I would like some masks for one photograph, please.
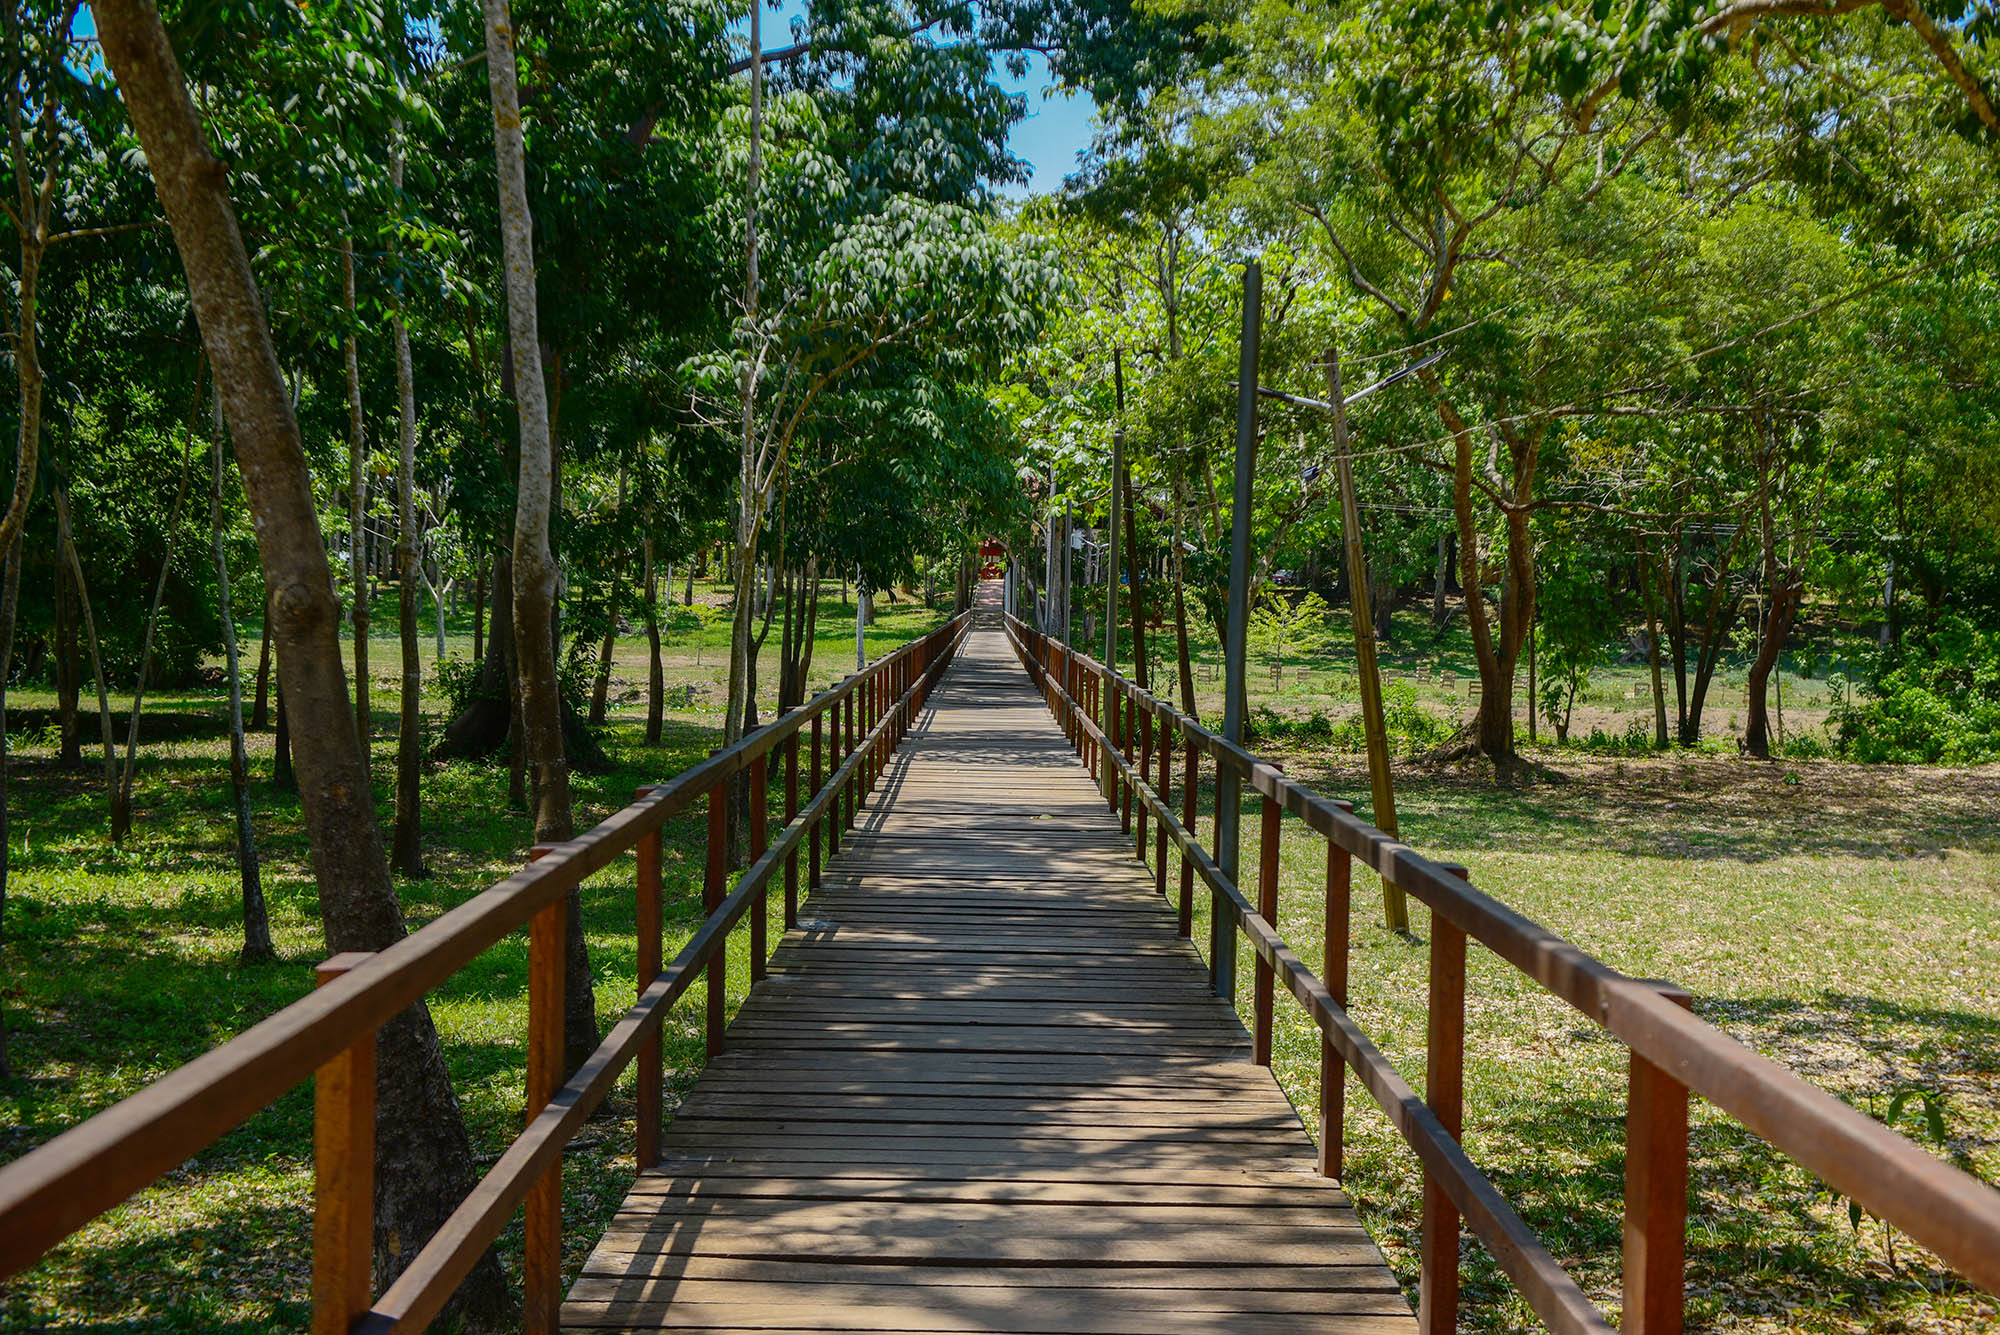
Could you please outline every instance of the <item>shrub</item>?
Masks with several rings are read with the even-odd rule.
[[[1840,706],[1833,711],[1840,751],[1862,762],[1971,764],[2000,759],[2000,631],[1981,630],[1956,614],[1944,616],[1932,631],[1912,634],[1900,653],[1886,658],[1862,689],[1862,697]]]

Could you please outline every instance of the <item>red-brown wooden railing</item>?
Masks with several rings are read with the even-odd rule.
[[[1927,1247],[1976,1285],[2000,1294],[2000,1193],[1694,1016],[1680,988],[1624,975],[1472,886],[1465,868],[1433,862],[1353,814],[1351,802],[1321,796],[1113,672],[1009,616],[1009,640],[1115,813],[1130,803],[1142,816],[1135,854],[1144,857],[1144,817],[1154,822],[1154,886],[1165,895],[1168,844],[1180,853],[1178,930],[1191,932],[1193,881],[1198,874],[1210,890],[1212,917],[1232,916],[1256,956],[1251,1030],[1256,1061],[1270,1063],[1274,981],[1280,978],[1321,1032],[1319,1168],[1337,1178],[1342,1165],[1344,1074],[1350,1069],[1417,1155],[1423,1168],[1418,1321],[1425,1335],[1442,1335],[1457,1328],[1461,1217],[1549,1328],[1559,1332],[1610,1332],[1612,1327],[1461,1147],[1466,941],[1475,939],[1621,1041],[1629,1051],[1622,1335],[1678,1335],[1682,1328],[1689,1092],[1696,1091],[1834,1188]],[[1431,909],[1425,1096],[1421,1096],[1346,1012],[1352,862],[1357,858]],[[1286,812],[1326,839],[1325,906],[1326,978],[1314,976],[1276,931],[1279,837]],[[1223,871],[1194,835],[1202,757],[1234,772],[1261,799],[1257,903]],[[1178,815],[1171,798],[1175,747],[1183,759]]]
[[[809,887],[918,712],[972,622],[970,612],[885,657],[664,784],[641,789],[635,801],[576,839],[531,850],[529,865],[382,952],[340,955],[320,966],[316,991],[0,1170],[0,1279],[21,1271],[83,1225],[162,1177],[309,1077],[315,1080],[315,1201],[312,1329],[318,1334],[421,1332],[525,1202],[524,1330],[553,1333],[561,1305],[561,1153],[628,1064],[637,1061],[636,1161],[642,1170],[658,1162],[662,1115],[661,1027],[668,1010],[699,975],[706,978],[706,1051],[712,1056],[725,1047],[726,953],[730,929],[750,913],[752,974],[766,967],[768,896],[782,874],[786,927],[796,924],[799,850],[806,845]],[[376,1032],[384,1022],[435,988],[504,936],[526,925],[530,934],[526,1127],[400,1276],[378,1297],[371,1282]],[[565,894],[627,852],[635,855],[637,999],[568,1082],[561,1081]],[[671,962],[661,967],[661,830],[666,821],[706,797],[708,818],[703,922]],[[724,822],[729,784],[748,771],[751,867],[728,889]],[[773,838],[766,827],[767,787],[772,763],[785,765],[786,823]],[[800,803],[800,751],[809,744],[809,773]]]

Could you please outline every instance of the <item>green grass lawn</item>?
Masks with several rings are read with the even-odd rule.
[[[2000,1179],[2000,770],[1866,768],[1825,762],[1761,764],[1705,754],[1612,761],[1545,749],[1521,783],[1500,787],[1480,768],[1399,771],[1403,834],[1429,854],[1468,863],[1478,884],[1619,968],[1687,985],[1701,1015],[1878,1116],[1894,1090],[1917,1085],[1943,1097],[1952,1159]],[[241,935],[219,696],[214,690],[160,693],[149,702],[133,835],[122,850],[105,842],[103,794],[91,771],[59,772],[53,762],[49,691],[10,694],[16,754],[4,1005],[19,1074],[0,1088],[0,1159],[13,1158],[304,994],[323,949],[295,801],[269,787],[270,734],[252,738],[259,834],[280,964],[246,971],[234,962]],[[309,1254],[310,1094],[304,1086],[0,1289],[0,1331],[303,1330]],[[1852,1229],[1844,1207],[1714,1109],[1696,1105],[1690,1255],[1691,1328],[1754,1332],[2000,1330],[1990,1300],[1969,1294],[1904,1241],[1891,1252],[1877,1222]],[[1625,1052],[1488,954],[1472,951],[1466,1121],[1469,1150],[1595,1299],[1616,1303]],[[526,933],[498,945],[431,998],[479,1153],[493,1156],[520,1125]],[[669,682],[692,689],[657,749],[641,745],[646,644],[636,635],[619,642],[606,747],[613,769],[575,778],[580,828],[704,755],[720,737],[721,630],[699,647],[685,634],[668,648]],[[504,765],[434,767],[425,784],[428,878],[402,887],[413,925],[429,920],[517,866],[531,837],[527,815],[507,809]],[[1414,905],[1414,942],[1380,930],[1378,888],[1357,877],[1354,1013],[1407,1074],[1423,1070],[1424,912]],[[1401,1277],[1415,1283],[1415,1161],[1358,1090],[1349,1090],[1349,1188]],[[578,1264],[630,1183],[632,1107],[628,1082],[566,1160],[569,1261]],[[627,862],[586,885],[585,915],[606,1023],[630,999],[633,925]],[[1301,826],[1286,828],[1282,928],[1317,966],[1321,849]],[[703,831],[694,815],[666,831],[669,951],[698,924]],[[1468,1244],[1467,1328],[1498,1333],[1530,1326],[1525,1310],[1476,1244]],[[1281,994],[1278,1073],[1311,1122],[1317,1038]],[[1357,756],[1290,743],[1273,754],[1320,791],[1367,800]],[[377,641],[375,769],[385,817],[393,754],[394,636]],[[852,667],[853,622],[828,587],[814,673],[824,682]],[[664,1030],[673,1082],[690,1084],[700,1057],[699,1001],[679,1007]],[[907,605],[885,608],[868,638],[871,657],[930,628],[940,617]],[[1288,700],[1255,673],[1253,700],[1295,712],[1311,701]],[[747,974],[739,929],[730,980],[739,996]],[[776,684],[775,653],[768,651],[759,677],[766,699]],[[453,623],[447,652],[469,652],[468,627]],[[518,1265],[519,1230],[502,1237],[502,1258]]]
[[[15,1158],[304,995],[325,952],[297,801],[270,786],[271,735],[252,736],[257,828],[278,964],[240,967],[241,924],[222,696],[214,690],[159,692],[147,701],[132,834],[121,849],[108,844],[100,772],[59,770],[54,761],[51,691],[10,692],[12,822],[4,1005],[16,1076],[0,1084],[0,1161]],[[87,1227],[34,1269],[0,1287],[0,1331],[263,1331],[305,1329],[310,1265],[311,1089],[304,1085],[145,1192]],[[704,757],[721,739],[726,627],[715,627],[699,648],[685,635],[667,651],[669,684],[690,688],[686,706],[669,712],[661,747],[643,746],[646,645],[642,634],[619,642],[605,745],[612,768],[573,776],[579,830],[628,803],[636,785],[669,777]],[[429,998],[478,1152],[491,1159],[518,1131],[525,1090],[526,931],[498,944]],[[413,929],[466,900],[520,864],[533,833],[528,815],[508,809],[506,766],[453,763],[430,768],[424,785],[427,878],[398,885]],[[629,1075],[565,1160],[568,1262],[579,1265],[631,1182],[633,1109]],[[605,1027],[630,1002],[636,962],[629,859],[585,883],[584,914]],[[698,808],[667,827],[663,863],[669,957],[700,923],[705,818]],[[385,824],[394,767],[394,637],[377,642],[375,776]],[[818,623],[814,680],[828,684],[854,666],[854,613],[828,587]],[[664,1027],[669,1078],[677,1088],[692,1083],[702,1049],[699,998],[678,1008]],[[871,659],[933,628],[944,616],[907,603],[879,607],[866,642]],[[747,986],[747,929],[736,930],[729,973],[732,1010]],[[776,682],[776,649],[768,647],[759,683],[768,710]],[[507,1265],[519,1266],[519,1222],[499,1243]],[[458,625],[447,649],[469,654],[469,625]],[[427,726],[441,726],[443,699],[426,699]],[[773,899],[773,940],[780,929],[781,900]]]
[[[1398,772],[1402,836],[1435,858],[1467,864],[1479,886],[1626,973],[1678,981],[1695,995],[1695,1013],[1878,1118],[1897,1090],[1916,1087],[1941,1097],[1949,1141],[1933,1150],[1992,1182],[2000,1176],[2000,765],[1971,770],[1869,768],[1825,762],[1775,765],[1691,754],[1670,760],[1560,760],[1525,784],[1498,787],[1481,767]],[[1692,1116],[1689,1323],[1693,1331],[2000,1331],[1996,1305],[1870,1217],[1854,1229],[1844,1203],[1718,1110],[1697,1099]],[[1615,1310],[1619,1284],[1627,1052],[1589,1021],[1475,943],[1468,958],[1467,1150],[1594,1300]],[[1350,992],[1354,1016],[1420,1091],[1423,1086],[1429,911],[1412,900],[1412,939],[1384,930],[1379,881],[1357,874]],[[1347,1185],[1414,1302],[1420,1217],[1417,1161],[1359,1086],[1349,1081]],[[1289,820],[1281,846],[1281,929],[1310,967],[1322,966],[1323,841]],[[1318,1114],[1318,1034],[1280,987],[1273,1060],[1279,1079],[1311,1126]],[[1537,1328],[1529,1310],[1477,1242],[1467,1240],[1466,1326],[1493,1332]],[[1366,771],[1354,756],[1295,748],[1272,754],[1310,786],[1369,808]],[[1239,1008],[1249,1023],[1252,956],[1239,950]],[[1207,947],[1206,897],[1199,894],[1195,941]],[[1255,848],[1257,808],[1246,808],[1245,847]],[[1924,1139],[1914,1105],[1899,1127]]]

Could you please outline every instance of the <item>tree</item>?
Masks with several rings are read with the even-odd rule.
[[[404,935],[403,917],[389,877],[350,713],[336,630],[338,615],[301,441],[221,167],[210,152],[172,47],[151,0],[98,0],[93,10],[106,60],[118,83],[174,233],[257,525],[260,553],[273,598],[281,687],[299,725],[292,739],[330,951],[380,950]],[[385,1025],[379,1037],[376,1235],[378,1269],[386,1279],[398,1274],[473,1185],[471,1153],[428,1010],[420,1001]],[[488,1255],[460,1290],[459,1301],[476,1320],[501,1320],[510,1305],[497,1266]]]

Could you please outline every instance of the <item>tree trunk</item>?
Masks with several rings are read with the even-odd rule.
[[[1479,561],[1479,528],[1472,500],[1472,431],[1426,372],[1434,402],[1454,440],[1453,506],[1458,534],[1461,585],[1483,692],[1473,726],[1476,748],[1499,764],[1509,762],[1515,754],[1513,691],[1519,654],[1534,611],[1533,541],[1527,513],[1517,509],[1506,512],[1506,559],[1501,582],[1497,627],[1491,624],[1482,589]],[[1531,494],[1539,436],[1505,430],[1514,474],[1511,491],[1515,505],[1524,504]]]
[[[649,651],[649,668],[645,744],[659,746],[662,735],[664,699],[664,670],[662,661],[658,573],[654,566],[653,543],[650,536],[643,540],[642,547],[645,611]]]
[[[398,524],[396,557],[400,570],[398,607],[401,660],[395,808],[391,857],[392,870],[411,878],[424,876],[421,834],[421,775],[422,771],[420,630],[418,623],[418,563],[415,540],[416,518],[414,487],[416,420],[411,345],[399,301],[390,323],[395,352],[399,415],[399,451],[397,481]],[[393,182],[400,188],[402,176],[402,152],[398,146],[391,163]],[[436,610],[441,628],[444,610],[440,602]]]
[[[372,721],[368,664],[369,585],[366,524],[367,506],[367,458],[358,355],[356,280],[352,236],[345,236],[341,245],[342,294],[347,327],[342,341],[349,425],[349,562],[352,581],[352,620],[354,667],[354,711],[359,750],[364,772],[372,768]]]
[[[1135,509],[1129,469],[1123,479],[1123,504],[1126,568],[1130,586],[1129,600],[1133,635],[1134,681],[1141,690],[1150,692],[1150,668],[1146,649],[1144,599],[1142,584],[1143,564],[1138,555]]]
[[[254,708],[250,726],[252,731],[262,731],[270,726],[269,693],[272,640],[270,629],[269,600],[266,599],[260,642],[259,663],[256,671]]]
[[[542,364],[524,147],[519,105],[513,28],[507,0],[484,0],[488,84],[492,108],[501,233],[520,456],[512,553],[514,644],[518,673],[524,759],[531,770],[536,843],[566,842],[574,832],[555,644],[555,600],[558,572],[550,544],[550,516],[556,500],[554,444]],[[578,891],[567,895],[565,943],[565,1077],[580,1067],[599,1041]]]
[[[6,943],[5,920],[11,854],[9,817],[6,727],[6,685],[12,669],[12,653],[17,620],[22,547],[20,531],[16,530],[11,546],[5,553],[5,576],[0,578],[0,965],[4,965],[4,950]],[[4,1011],[0,1009],[0,1079],[9,1079],[13,1075]],[[8,976],[5,969],[0,967],[0,977]]]
[[[179,537],[183,508],[190,484],[192,422],[189,445],[184,454],[180,484],[170,514],[160,568],[146,619],[128,723],[125,755],[121,772],[113,792],[111,806],[111,838],[118,845],[129,831],[131,816],[131,799],[136,767],[136,750],[143,703],[151,667],[151,655],[164,595]],[[198,365],[196,376],[196,401],[199,402],[200,370]]]
[[[82,567],[74,543],[66,490],[59,481],[52,494],[58,520],[59,557],[66,565],[70,573],[85,632],[85,641],[98,696],[99,719],[107,800],[115,801],[117,782],[113,725],[94,616]]]
[[[404,936],[404,920],[390,880],[346,692],[337,630],[339,614],[299,430],[276,362],[263,308],[226,188],[227,174],[210,152],[175,56],[151,0],[94,0],[92,9],[104,55],[117,80],[175,235],[207,353],[222,393],[268,582],[275,591],[279,673],[285,699],[300,714],[297,765],[328,947],[333,952],[382,950]],[[376,1228],[377,1290],[394,1279],[470,1190],[474,1180],[470,1148],[429,1011],[420,1001],[393,1018],[379,1033]],[[514,1310],[496,1261],[489,1252],[475,1265],[453,1300],[458,1313],[482,1326],[503,1324]]]
[[[60,562],[55,571],[55,667],[59,720],[59,765],[66,769],[82,767],[80,720],[78,705],[81,682],[77,625],[67,569]]]
[[[1655,717],[1655,748],[1663,750],[1670,745],[1663,678],[1656,581],[1659,573],[1655,568],[1650,555],[1642,545],[1639,564],[1641,595],[1646,607],[1651,683]]]
[[[485,610],[487,558],[481,553],[475,568],[475,579],[473,599],[473,642],[472,657],[475,662],[482,661],[484,654],[483,638],[485,626]]]
[[[241,674],[226,552],[223,501],[225,478],[222,443],[221,401],[216,397],[212,427],[212,473],[211,546],[218,582],[218,615],[224,640],[230,731],[230,771],[242,905],[244,941],[239,960],[244,965],[273,962],[277,957],[270,931],[255,842],[248,785]]]
[[[616,639],[619,600],[622,590],[620,577],[614,573],[608,608],[609,622],[601,644],[588,713],[588,721],[591,726],[601,726],[605,720],[608,701],[608,691]]]
[[[1438,555],[1431,612],[1432,629],[1434,634],[1442,632],[1449,618],[1448,608],[1446,600],[1450,561],[1451,535],[1441,535],[1436,542]]]
[[[1182,710],[1190,719],[1198,719],[1185,596],[1182,508],[1178,489],[1176,485],[1172,563],[1173,581],[1173,613],[1175,621],[1177,666]],[[1055,596],[1053,588],[1048,596]]]
[[[276,691],[276,720],[275,727],[273,784],[279,791],[296,792],[298,788],[296,771],[293,762],[288,712],[285,707],[283,686],[281,682]]]

